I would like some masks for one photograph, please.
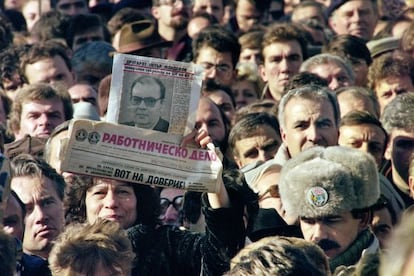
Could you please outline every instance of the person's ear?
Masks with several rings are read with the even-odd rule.
[[[337,25],[336,19],[334,15],[333,15],[329,17],[328,22],[329,27],[335,32]]]
[[[363,230],[367,228],[371,221],[373,216],[373,212],[371,211],[366,211],[368,212],[364,212],[358,215],[360,216],[359,219],[360,219],[359,228],[361,230]]]
[[[384,154],[384,158],[387,160],[391,160],[392,154],[392,142],[394,141],[389,140],[386,146],[386,148]]]
[[[409,191],[410,197],[414,199],[414,176],[411,176],[410,174],[408,181]]]
[[[160,17],[160,12],[158,8],[158,6],[153,6],[151,9],[151,13],[154,18],[158,20]]]
[[[266,82],[268,81],[265,69],[263,64],[261,64],[260,66],[259,64],[259,69],[260,75],[263,81]]]
[[[280,133],[282,140],[282,142],[286,145],[287,145],[286,140],[286,132],[282,129],[284,128],[280,127]]]
[[[243,168],[242,167],[242,163],[240,159],[235,155],[233,155],[233,158],[239,169]]]

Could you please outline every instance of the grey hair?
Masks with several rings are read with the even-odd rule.
[[[414,132],[414,112],[413,114],[414,106],[414,93],[405,93],[396,96],[390,103],[385,106],[383,113],[380,120],[384,128],[388,132],[389,136],[394,129],[400,129],[404,130],[408,132]]]
[[[353,96],[355,99],[367,101],[371,103],[374,110],[375,114],[372,114],[377,118],[381,117],[380,116],[380,108],[377,97],[375,95],[373,91],[365,87],[357,86],[350,86],[346,87],[342,87],[335,90],[337,96],[338,98],[340,94],[345,94],[347,93]]]
[[[355,82],[355,75],[353,71],[352,66],[347,60],[340,57],[340,56],[328,53],[323,53],[311,57],[302,63],[301,67],[300,68],[300,72],[306,71],[310,72],[310,70],[316,66],[324,64],[334,64],[344,69],[347,74],[349,78],[352,82]]]
[[[338,126],[340,119],[340,112],[338,102],[336,96],[328,87],[324,87],[313,85],[307,85],[288,91],[282,98],[279,104],[278,113],[278,118],[280,126],[283,130],[285,127],[285,117],[284,119],[285,108],[288,102],[293,98],[301,98],[319,102],[326,100],[332,105],[334,113],[335,121],[335,125]]]

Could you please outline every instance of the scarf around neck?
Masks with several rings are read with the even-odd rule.
[[[368,229],[366,229],[360,233],[352,244],[343,252],[329,261],[330,269],[333,273],[338,266],[349,266],[354,265],[358,262],[362,255],[362,251],[370,246],[374,239],[374,234]]]

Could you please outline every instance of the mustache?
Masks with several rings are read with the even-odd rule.
[[[334,241],[326,239],[322,239],[324,240],[321,240],[316,244],[320,247],[325,251],[329,250],[334,249],[340,248],[340,245]]]
[[[172,16],[176,16],[180,15],[186,18],[190,17],[189,16],[189,13],[185,10],[180,10],[182,11],[177,11],[172,13]]]

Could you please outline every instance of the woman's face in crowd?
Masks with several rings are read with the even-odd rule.
[[[123,182],[105,179],[98,179],[95,185],[89,188],[86,193],[86,214],[88,223],[93,223],[98,217],[119,222],[124,229],[131,227],[135,224],[137,217],[137,199],[131,185]]]

